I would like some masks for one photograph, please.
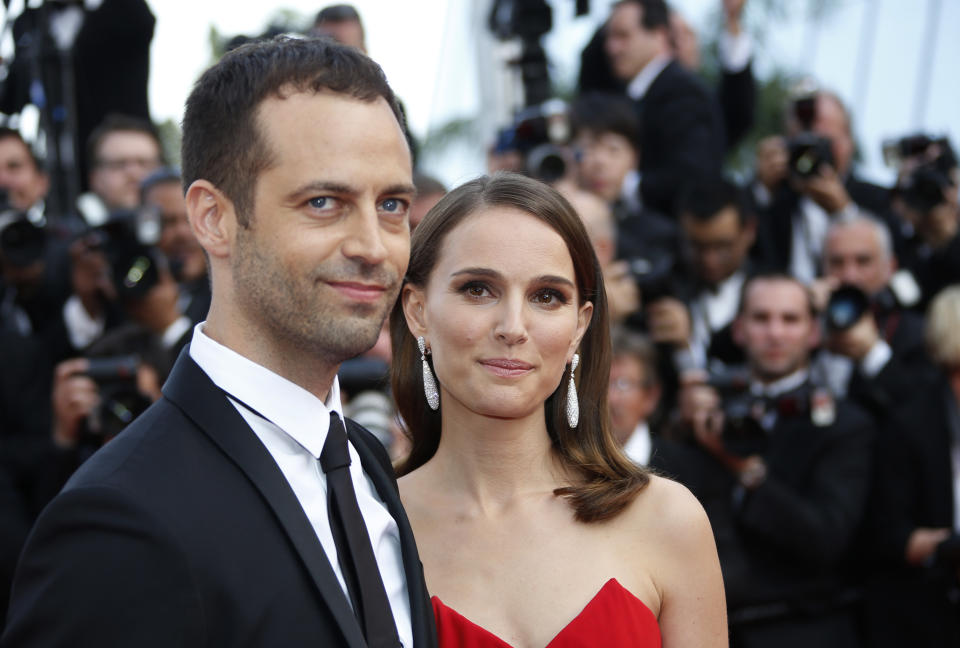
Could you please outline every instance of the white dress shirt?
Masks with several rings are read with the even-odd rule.
[[[325,404],[308,391],[211,339],[203,333],[204,322],[195,327],[190,349],[191,357],[218,387],[234,397],[229,400],[245,420],[273,458],[290,485],[309,520],[345,594],[347,589],[340,567],[328,516],[326,478],[318,461],[326,438],[331,410],[343,418],[338,379],[335,378]],[[397,524],[378,495],[373,484],[363,471],[359,456],[351,442],[349,449],[351,460],[349,471],[403,646],[413,647],[410,606]],[[254,413],[238,401],[257,410],[262,416]]]
[[[718,284],[713,290],[701,290],[690,305],[691,321],[691,351],[699,366],[704,367],[708,366],[707,357],[713,334],[721,330],[733,321],[737,315],[742,287],[746,279],[746,272],[739,270]]]
[[[624,445],[623,450],[627,457],[636,464],[642,466],[648,465],[650,460],[652,449],[652,439],[650,433],[649,427],[646,422],[641,422],[635,429]]]
[[[644,67],[629,83],[626,90],[626,94],[633,100],[638,100],[642,98],[657,77],[662,71],[671,61],[671,57],[665,55],[661,55],[654,58],[650,61]]]

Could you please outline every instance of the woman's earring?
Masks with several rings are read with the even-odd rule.
[[[429,406],[432,410],[437,410],[439,406],[440,397],[434,377],[429,365],[425,357],[427,353],[426,344],[423,336],[418,336],[417,343],[421,354],[424,390],[427,402]]]
[[[566,407],[567,421],[570,428],[576,428],[579,420],[579,407],[578,396],[576,390],[576,385],[574,381],[574,373],[579,363],[579,355],[575,353],[572,358],[570,372],[570,380],[567,393],[567,400]]]

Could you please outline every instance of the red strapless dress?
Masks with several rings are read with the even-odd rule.
[[[575,618],[566,625],[548,644],[546,648],[583,648],[618,647],[661,648],[661,639],[657,619],[645,604],[622,586],[614,579],[610,579]],[[439,648],[512,648],[508,643],[443,604],[439,598],[433,596],[432,601],[438,632]]]

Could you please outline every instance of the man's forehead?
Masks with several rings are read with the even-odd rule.
[[[807,289],[797,282],[787,279],[756,279],[748,286],[745,310],[753,312],[787,311],[795,309],[806,311],[808,299]]]

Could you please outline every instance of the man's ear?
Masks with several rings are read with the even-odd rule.
[[[238,224],[234,204],[218,188],[208,181],[200,179],[192,183],[188,189],[185,198],[187,212],[191,228],[199,243],[210,256],[216,258],[229,257],[232,244]]]
[[[407,283],[402,289],[401,300],[404,314],[408,328],[414,337],[427,336],[428,330],[425,309],[425,294],[423,289]]]

